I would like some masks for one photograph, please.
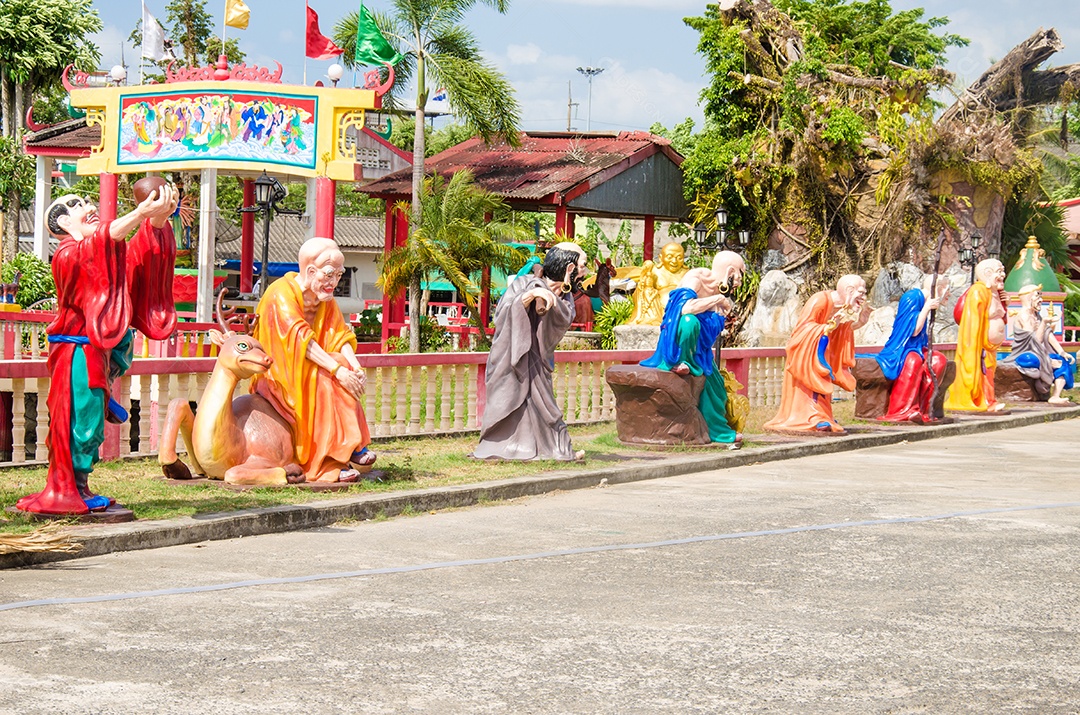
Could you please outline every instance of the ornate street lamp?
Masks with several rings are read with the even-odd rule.
[[[729,232],[726,227],[729,219],[727,208],[721,205],[717,208],[715,215],[718,229],[714,232],[710,232],[708,228],[704,223],[698,224],[694,227],[694,239],[701,251],[712,251],[722,249],[741,251],[749,244],[751,236],[750,231],[745,229],[738,229]],[[736,243],[731,242],[732,237]]]
[[[259,283],[259,298],[264,293],[268,285],[268,259],[271,217],[273,212],[299,215],[303,212],[280,208],[276,204],[288,196],[288,191],[278,180],[268,176],[265,170],[254,182],[255,206],[238,209],[242,212],[262,211],[264,215],[264,236]]]
[[[328,68],[327,73],[328,78],[332,81],[334,87],[336,87],[344,72],[343,68],[340,64],[334,63]]]

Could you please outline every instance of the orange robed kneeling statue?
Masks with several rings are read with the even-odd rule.
[[[778,432],[805,432],[844,433],[844,429],[834,420],[831,403],[834,384],[848,391],[855,391],[855,380],[849,369],[854,366],[854,331],[869,320],[865,281],[857,275],[844,275],[838,282],[835,290],[819,292],[813,295],[804,307],[786,346],[786,361],[781,403],[778,413],[764,425],[764,430]]]
[[[361,401],[366,379],[355,354],[356,339],[351,327],[347,325],[332,295],[344,272],[344,256],[332,239],[315,237],[305,242],[299,252],[299,273],[289,273],[266,288],[256,309],[259,319],[253,335],[273,361],[267,373],[254,377],[251,390],[267,399],[293,428],[296,458],[308,482],[354,481],[358,476],[357,468],[370,467],[376,456],[366,448],[371,441]]]
[[[975,269],[976,280],[955,306],[954,315],[959,327],[955,360],[957,368],[956,378],[950,388],[944,406],[946,410],[977,412],[998,412],[1005,408],[1004,404],[997,402],[994,393],[994,376],[997,360],[997,350],[1005,340],[1008,297],[1004,289],[1005,268],[998,260],[988,259],[980,262]]]

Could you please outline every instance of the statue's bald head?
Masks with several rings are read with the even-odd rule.
[[[836,291],[840,298],[841,304],[853,307],[861,307],[865,300],[867,291],[865,280],[858,275],[852,274],[848,274],[841,277],[836,284]]]
[[[1005,270],[1003,265],[998,259],[985,259],[977,264],[975,270],[976,279],[980,282],[991,288],[999,289],[1003,288],[1005,276]]]
[[[720,251],[714,257],[712,264],[712,273],[720,282],[727,285],[729,289],[740,287],[745,269],[745,262],[740,255],[732,251]]]
[[[301,276],[305,273],[307,266],[321,268],[332,263],[336,263],[343,267],[344,261],[344,256],[333,239],[321,237],[314,237],[306,241],[301,247],[299,253],[298,260]]]
[[[344,273],[344,256],[333,240],[321,237],[316,237],[308,240],[301,246],[298,258],[299,269],[298,280],[303,290],[312,292],[320,302],[332,301],[334,290]]]

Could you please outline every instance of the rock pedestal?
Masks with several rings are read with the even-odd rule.
[[[1041,395],[1035,388],[1035,381],[1019,372],[1015,365],[998,362],[994,376],[994,383],[995,397],[998,402],[1040,402],[1048,400],[1049,394]]]
[[[606,379],[616,398],[616,422],[618,437],[621,442],[643,444],[685,444],[702,445],[711,443],[708,428],[697,406],[706,379],[702,376],[680,376],[667,371],[633,365],[611,366],[606,373]]]
[[[856,393],[855,416],[860,419],[876,419],[887,414],[892,381],[885,377],[877,361],[871,358],[857,358],[852,373],[856,380]],[[955,379],[957,365],[951,360],[946,363],[945,371],[932,408],[933,416],[939,419],[944,417],[944,401],[949,387]]]
[[[856,380],[855,407],[855,417],[862,419],[875,419],[887,413],[889,399],[889,393],[892,381],[885,377],[877,361],[870,358],[857,358],[852,373]]]

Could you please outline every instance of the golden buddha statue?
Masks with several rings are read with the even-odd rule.
[[[659,265],[647,260],[640,269],[624,276],[637,280],[637,286],[633,294],[635,310],[629,322],[631,324],[659,326],[662,322],[664,305],[671,290],[677,288],[689,270],[684,262],[685,252],[680,243],[672,242],[665,245],[660,252]]]

